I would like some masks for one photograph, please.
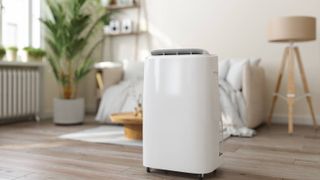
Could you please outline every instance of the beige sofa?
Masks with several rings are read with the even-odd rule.
[[[247,116],[245,122],[245,126],[249,128],[254,128],[258,126],[265,121],[266,117],[265,96],[266,85],[265,80],[265,74],[263,68],[260,66],[254,66],[247,64],[244,68],[242,72],[242,85],[243,83],[242,91],[244,99],[246,103],[245,109]],[[112,86],[122,81],[124,77],[124,71],[123,66],[119,63],[111,63],[109,62],[104,64],[102,63],[97,64],[96,67],[97,72],[98,96],[101,97],[102,93],[107,89]]]
[[[243,79],[243,91],[242,91],[244,98],[246,102],[246,108],[247,114],[246,127],[250,128],[254,128],[258,126],[265,121],[267,116],[266,107],[266,86],[265,73],[263,68],[259,66],[251,66],[247,65],[245,67],[242,75]]]

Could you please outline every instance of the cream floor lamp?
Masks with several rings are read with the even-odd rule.
[[[285,48],[283,57],[276,84],[275,91],[273,96],[271,108],[268,120],[268,124],[271,124],[273,112],[277,101],[278,97],[282,98],[286,100],[288,105],[288,133],[291,134],[294,132],[293,121],[293,107],[296,100],[302,98],[300,97],[306,98],[313,122],[313,125],[316,130],[317,126],[317,122],[312,103],[312,97],[311,97],[304,69],[299,49],[294,43],[299,42],[312,41],[316,39],[316,18],[312,17],[300,16],[292,16],[288,17],[281,17],[275,18],[270,21],[268,32],[268,37],[270,42],[290,43],[289,46]],[[301,77],[305,94],[299,97],[296,95],[295,78],[295,63],[297,62],[298,67]],[[284,71],[287,65],[288,71],[288,77],[287,92],[286,96],[279,94],[282,79],[284,75]]]

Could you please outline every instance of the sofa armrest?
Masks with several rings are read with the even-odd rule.
[[[103,91],[110,87],[110,86],[114,85],[118,83],[122,80],[123,76],[123,68],[122,64],[118,63],[108,62],[101,62],[103,63],[99,63],[95,64],[95,66],[97,74],[97,79],[98,85],[101,91]]]
[[[256,127],[266,120],[266,109],[265,104],[266,90],[266,86],[265,73],[263,68],[259,66],[249,64],[245,66],[243,73],[243,95],[246,102],[246,109],[247,115],[246,126],[249,128],[254,128]]]
[[[107,68],[103,69],[102,74],[103,74],[102,78],[103,77],[104,88],[106,89],[113,85],[117,84],[118,83],[122,80],[123,76],[123,72],[122,65],[121,67]]]

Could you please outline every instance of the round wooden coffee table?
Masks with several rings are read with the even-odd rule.
[[[114,113],[116,114],[111,114],[110,117],[111,121],[115,123],[122,124],[124,125],[124,132],[125,136],[129,139],[140,140],[142,140],[142,123],[143,125],[142,117],[140,116],[135,116],[134,113]]]

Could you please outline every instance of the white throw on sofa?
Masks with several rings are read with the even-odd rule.
[[[244,136],[251,136],[255,133],[252,129],[260,125],[266,119],[265,104],[265,76],[263,68],[260,65],[260,59],[231,59],[227,60],[219,61],[219,79],[220,101],[222,109],[222,117],[224,124],[224,126],[231,135]]]
[[[225,129],[229,134],[239,136],[251,136],[256,132],[252,129],[260,125],[266,119],[265,104],[265,78],[264,71],[260,65],[259,67],[260,59],[226,59],[228,60],[219,61],[219,77],[220,101],[222,109],[222,117]],[[112,63],[100,63],[96,64],[96,68],[101,70],[104,87],[102,98],[96,119],[101,122],[110,122],[108,115],[112,113],[121,112],[132,111],[136,104],[137,98],[142,95],[143,83],[143,62],[130,62],[123,65]]]

